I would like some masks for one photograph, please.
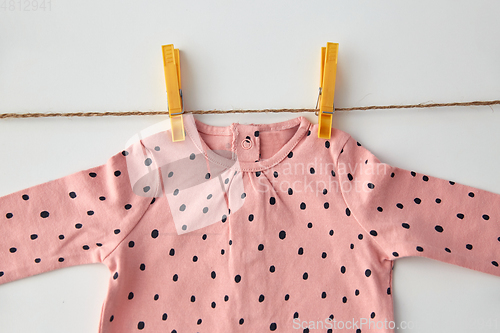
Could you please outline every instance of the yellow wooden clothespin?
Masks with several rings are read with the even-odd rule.
[[[173,142],[185,140],[185,134],[182,114],[184,113],[181,85],[179,54],[179,50],[174,48],[173,44],[163,45],[162,47],[164,66],[166,85],[166,90],[168,109],[171,125],[172,140]]]
[[[338,52],[338,43],[332,43],[328,42],[326,47],[322,47],[321,72],[319,94],[318,98],[319,110],[319,115],[318,138],[331,139],[332,117],[335,110],[334,105],[334,99],[336,76]]]

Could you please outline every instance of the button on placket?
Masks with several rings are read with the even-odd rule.
[[[241,143],[242,147],[247,150],[252,148],[253,146],[253,142],[250,136],[246,136],[246,137]]]

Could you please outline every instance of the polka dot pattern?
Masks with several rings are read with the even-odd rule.
[[[284,145],[284,137],[298,128],[283,125],[270,136],[275,125],[234,125],[238,130],[234,140],[252,142],[248,151],[262,149],[250,159],[254,166],[235,174],[207,161],[190,139],[193,134],[186,114],[186,140],[182,149],[170,142],[170,136],[153,135],[113,156],[106,164],[0,198],[0,275],[0,284],[59,267],[103,261],[110,269],[110,285],[101,323],[103,333],[134,332],[211,332],[232,330],[250,332],[285,332],[293,330],[293,319],[311,321],[320,318],[339,318],[359,308],[359,317],[392,319],[392,294],[386,278],[392,273],[391,261],[408,256],[425,256],[500,276],[500,195],[383,164],[363,146],[342,131],[334,130],[330,140],[318,139],[314,125],[299,128],[303,133],[292,148],[279,151],[279,159],[267,168],[261,165]],[[162,166],[163,187],[153,182],[138,182],[136,188],[130,187],[127,161],[132,160],[146,173]],[[232,127],[217,129],[207,127],[203,139],[217,147],[226,145],[230,133]],[[197,175],[190,169],[167,164],[168,159],[178,155],[186,163],[202,163],[206,167]],[[215,222],[193,230],[183,217],[194,212],[204,220],[213,215]],[[235,190],[235,177],[241,177],[242,187]],[[192,178],[199,178],[201,183],[186,185]],[[159,188],[169,195],[159,196],[153,193]],[[315,309],[315,318],[308,309]]]

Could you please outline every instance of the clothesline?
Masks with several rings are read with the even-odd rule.
[[[41,113],[37,112],[31,113],[6,113],[0,114],[0,119],[7,118],[31,118],[54,117],[84,117],[107,116],[134,116],[157,115],[168,115],[168,111],[164,110],[156,111],[123,111],[83,112],[53,112]],[[370,110],[393,109],[427,108],[448,107],[483,106],[500,105],[500,100],[493,100],[491,101],[457,102],[449,103],[424,103],[408,105],[394,105],[372,106],[361,107],[339,108],[335,108],[335,111],[363,111]],[[274,113],[289,112],[297,113],[300,112],[318,112],[318,109],[271,109],[249,110],[242,110],[235,109],[231,110],[201,110],[185,111],[186,113],[199,114],[214,114],[237,113],[261,113],[270,112]]]

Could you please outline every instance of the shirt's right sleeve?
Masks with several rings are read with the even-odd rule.
[[[422,256],[500,276],[500,195],[450,181],[391,166],[381,162],[371,153],[352,138],[349,138],[339,155],[337,167],[342,186],[342,192],[347,205],[347,211],[365,230],[386,255],[385,259],[391,260],[407,256]]]
[[[152,201],[151,197],[138,195],[133,191],[129,177],[127,158],[144,156],[141,145],[137,144],[109,158],[105,164],[0,197],[0,284],[55,269],[75,265],[102,262],[119,244],[140,220]]]

